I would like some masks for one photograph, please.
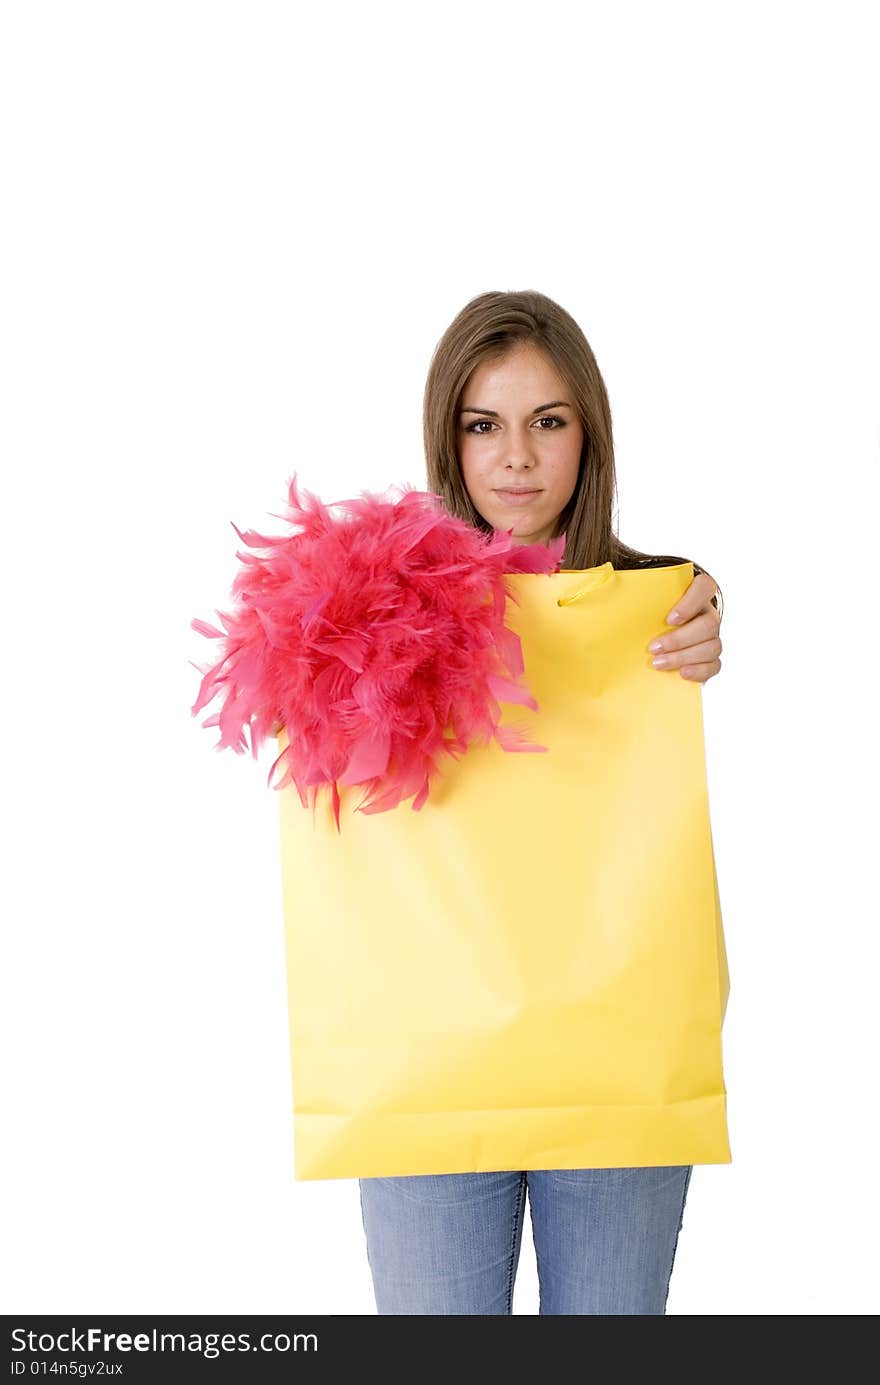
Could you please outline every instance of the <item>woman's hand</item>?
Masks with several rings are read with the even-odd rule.
[[[668,671],[677,670],[681,676],[704,683],[720,671],[722,643],[719,634],[722,612],[713,602],[713,598],[719,589],[714,579],[706,572],[699,572],[694,578],[674,608],[666,617],[667,624],[674,625],[675,629],[664,633],[648,645],[648,650],[654,655],[652,662],[656,668]]]

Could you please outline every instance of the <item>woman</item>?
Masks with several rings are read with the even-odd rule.
[[[686,1166],[510,1171],[359,1179],[361,1206],[378,1312],[382,1314],[510,1314],[527,1196],[530,1206],[543,1314],[663,1314],[692,1166]],[[611,530],[615,477],[610,406],[595,357],[579,326],[559,305],[538,292],[490,292],[474,298],[452,322],[435,350],[425,391],[424,422],[428,485],[452,513],[486,531],[509,529],[520,544],[546,542],[565,530],[567,539],[562,568],[585,569],[611,561],[616,569],[680,564],[683,557],[644,554],[623,544]],[[704,683],[720,670],[720,593],[712,577],[694,563],[695,577],[666,623],[677,626],[650,643],[655,668]]]

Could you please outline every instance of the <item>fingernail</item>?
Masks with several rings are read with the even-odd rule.
[[[669,658],[666,656],[658,656],[653,658],[652,663],[654,667],[659,668],[666,667],[669,663]]]
[[[667,623],[677,623],[680,619],[680,611],[674,610],[670,612],[667,618]]]
[[[662,641],[659,639],[654,639],[648,646],[648,650],[654,652],[662,649]]]

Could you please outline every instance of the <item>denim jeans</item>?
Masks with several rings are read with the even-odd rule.
[[[359,1179],[361,1207],[377,1310],[380,1315],[510,1315],[527,1197],[529,1202],[539,1282],[541,1315],[664,1315],[673,1263],[693,1166],[687,1165],[376,1177]]]

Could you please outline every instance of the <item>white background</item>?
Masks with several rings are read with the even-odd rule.
[[[231,525],[275,531],[291,472],[328,502],[400,481],[424,482],[421,396],[434,343],[469,297],[489,289],[539,288],[572,312],[595,350],[614,409],[621,537],[642,549],[693,556],[723,586],[723,671],[703,689],[711,812],[732,982],[724,1040],[733,1164],[695,1168],[669,1297],[669,1314],[865,1314],[877,1312],[876,793],[875,613],[878,410],[877,44],[868,39],[875,6],[855,3],[649,3],[242,4],[238,3],[9,3],[1,11],[4,777],[7,802],[2,1019],[6,1060],[4,1312],[374,1313],[356,1181],[294,1181],[276,798],[265,784],[270,761],[214,753],[215,734],[189,715],[208,646],[188,625],[225,605],[240,546]],[[513,1311],[536,1313],[537,1285],[527,1222]]]

